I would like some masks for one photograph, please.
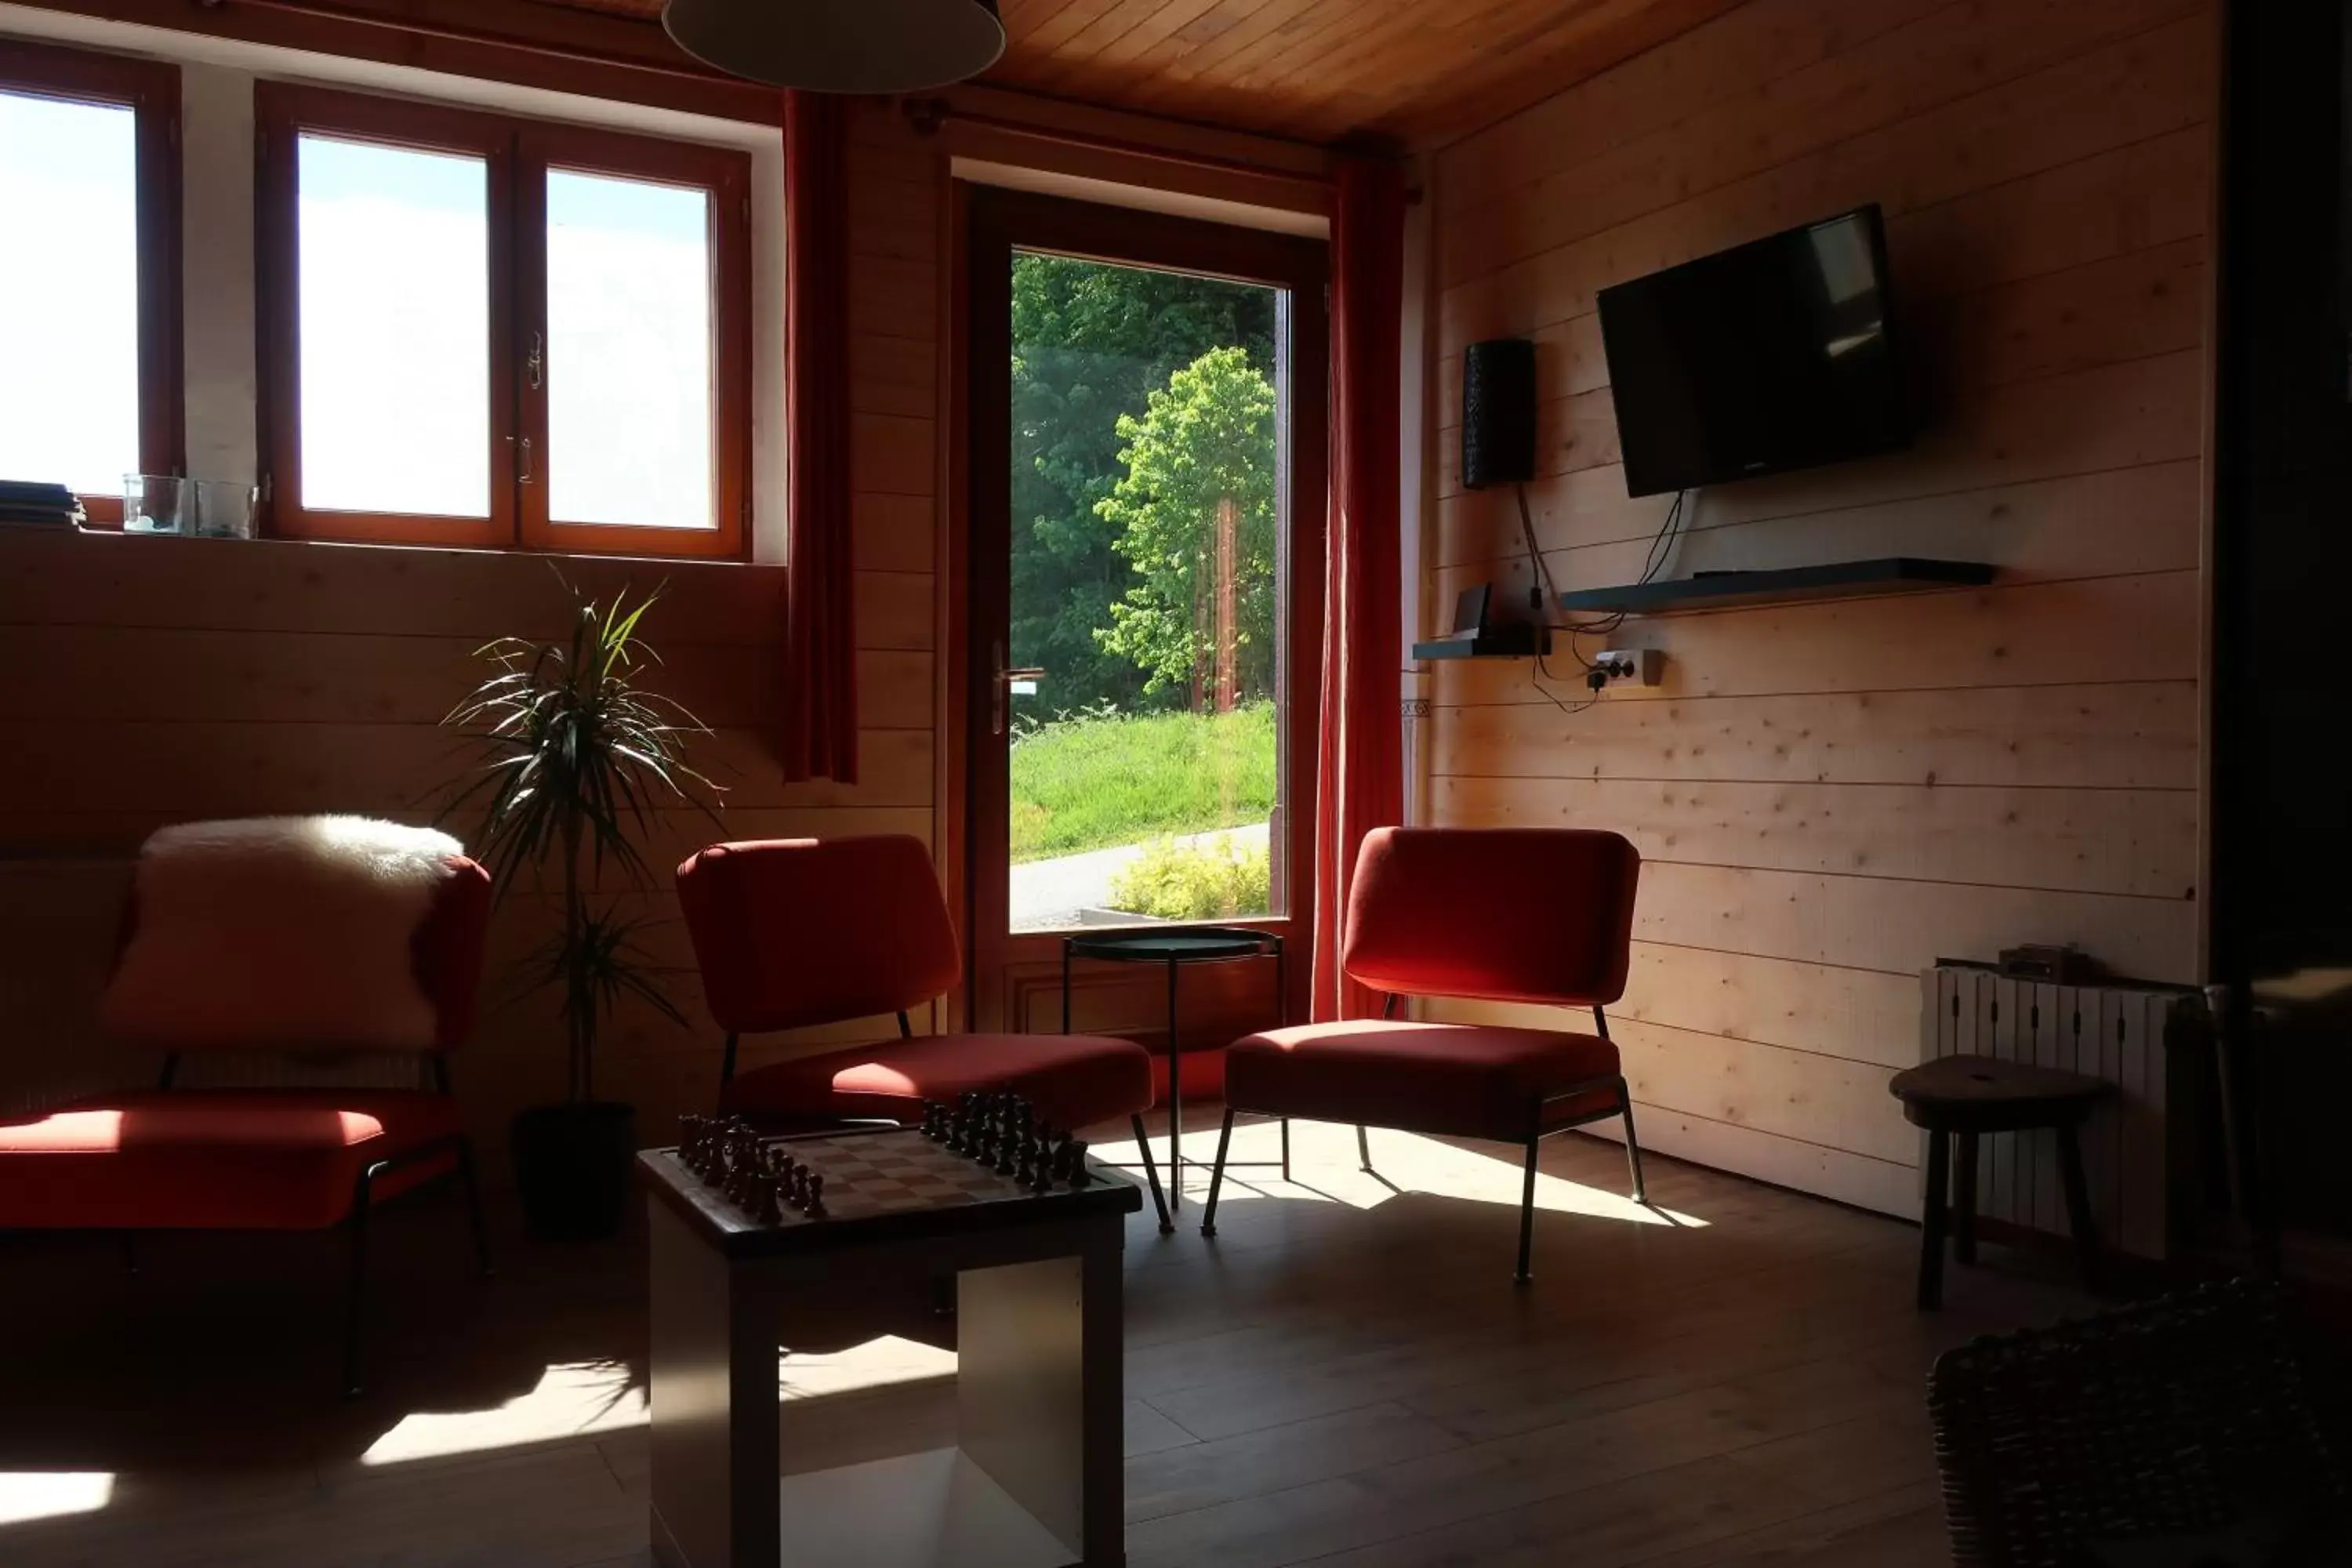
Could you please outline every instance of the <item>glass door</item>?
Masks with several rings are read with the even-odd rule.
[[[1209,921],[1303,933],[1302,790],[1311,786],[1316,680],[1313,640],[1323,521],[1324,247],[1318,242],[994,191],[974,191],[971,203],[971,641],[970,835],[976,1028],[1058,1028],[1061,934],[1142,924]],[[1165,1035],[1165,978],[1089,976],[1074,999],[1074,1026]],[[1184,1046],[1211,1042],[1222,1013],[1276,1016],[1270,972],[1193,981]]]

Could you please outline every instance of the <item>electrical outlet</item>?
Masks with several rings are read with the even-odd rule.
[[[1604,673],[1611,681],[1628,680],[1645,688],[1658,687],[1663,681],[1664,656],[1662,650],[1652,648],[1605,650],[1593,659],[1593,668]]]

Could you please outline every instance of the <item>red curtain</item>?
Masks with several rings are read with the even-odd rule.
[[[1318,759],[1314,863],[1315,912],[1311,1016],[1318,1021],[1376,1013],[1372,994],[1340,974],[1339,953],[1349,892],[1360,845],[1370,829],[1399,822],[1402,809],[1400,661],[1401,371],[1404,203],[1402,170],[1390,160],[1350,156],[1339,171],[1332,233],[1331,456],[1326,556],[1320,741]]]
[[[825,93],[787,92],[784,119],[786,224],[786,406],[789,487],[782,759],[787,781],[824,778],[854,783],[856,773],[856,717],[850,466],[848,183],[846,163],[847,100]]]

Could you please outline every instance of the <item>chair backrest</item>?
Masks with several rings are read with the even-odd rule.
[[[1365,837],[1357,863],[1346,920],[1341,962],[1348,973],[1364,985],[1392,994],[1570,1005],[1601,1005],[1617,1000],[1624,989],[1640,858],[1631,843],[1615,833],[1591,830],[1400,827],[1375,830]]]
[[[200,859],[180,859],[160,903],[167,915],[142,909],[142,886],[153,866],[147,855],[124,900],[101,1015],[110,1033],[128,1043],[165,1051],[262,1051],[283,1055],[450,1051],[466,1042],[474,1024],[494,890],[488,871],[463,853],[440,853],[428,842],[403,852],[377,847],[373,871],[320,876],[315,852],[289,847],[284,830],[355,819],[278,819],[278,839],[245,849],[232,837]],[[190,824],[182,833],[264,828],[272,823]]]
[[[729,1033],[758,1033],[896,1013],[930,1001],[958,985],[961,973],[958,940],[926,847],[912,836],[889,836],[719,843],[698,852],[677,868],[678,892],[713,1019]]]

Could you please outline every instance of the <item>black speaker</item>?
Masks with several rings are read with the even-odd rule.
[[[1504,339],[1472,343],[1465,350],[1463,366],[1461,481],[1468,490],[1535,479],[1537,404],[1535,344],[1528,339]]]

